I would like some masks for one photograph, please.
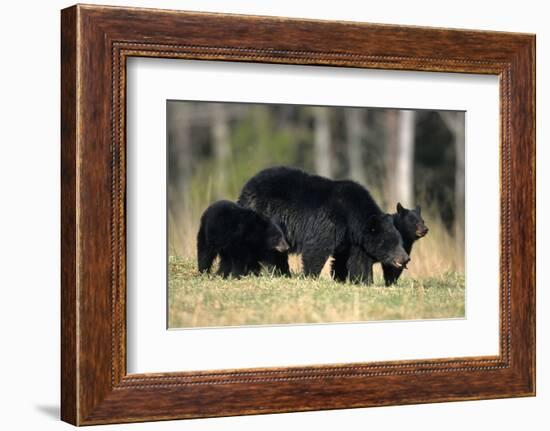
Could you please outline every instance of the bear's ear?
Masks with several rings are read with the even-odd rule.
[[[401,214],[402,213],[406,210],[405,209],[400,203],[399,201],[397,204],[397,213]]]
[[[415,208],[415,212],[419,215],[421,215],[421,209],[420,205],[417,205]]]

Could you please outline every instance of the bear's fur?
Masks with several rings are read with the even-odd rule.
[[[428,229],[421,215],[421,209],[418,204],[414,209],[406,209],[399,202],[397,205],[397,212],[391,215],[395,226],[401,235],[403,240],[403,247],[410,256],[414,242],[423,237],[428,233]],[[400,276],[404,268],[398,268],[384,264],[382,264],[385,282],[387,286],[396,283]]]
[[[283,233],[277,224],[269,218],[229,201],[217,201],[205,210],[201,218],[200,227],[197,238],[197,246],[198,268],[200,272],[209,272],[216,256],[220,256],[220,263],[218,274],[225,278],[232,274],[235,278],[251,274],[258,274],[260,270],[260,262],[265,259],[272,260],[269,256],[272,251],[285,252],[288,248]]]
[[[394,225],[402,237],[404,250],[410,255],[414,242],[427,234],[428,230],[421,215],[421,209],[419,205],[414,209],[406,209],[399,202],[397,205],[397,212],[391,215]],[[373,260],[358,248],[352,247],[347,266],[343,264],[341,260],[335,259],[332,265],[332,270],[334,278],[340,281],[345,281],[348,275],[351,281],[357,281],[365,278],[372,277],[372,265],[377,262]],[[382,263],[385,284],[388,286],[396,283],[405,267],[397,267]]]
[[[351,246],[357,246],[374,260],[381,261],[389,265],[404,266],[409,258],[402,245],[402,240],[393,223],[391,216],[382,212],[368,191],[359,184],[348,180],[336,181],[316,175],[311,175],[299,169],[287,167],[274,167],[261,171],[249,180],[242,189],[238,203],[268,217],[277,216],[281,221],[291,253],[301,253],[305,275],[318,276],[329,256],[339,256],[342,263],[346,267]],[[288,270],[287,254],[275,253],[277,260],[272,262],[282,273]]]

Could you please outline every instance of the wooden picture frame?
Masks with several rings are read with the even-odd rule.
[[[77,5],[63,10],[61,15],[62,231],[61,419],[79,425],[360,407],[525,396],[535,395],[535,35],[399,26],[110,7]],[[400,70],[455,72],[499,75],[500,87],[501,191],[500,204],[500,354],[495,356],[275,368],[128,375],[126,371],[125,196],[125,64],[131,56],[313,65]]]

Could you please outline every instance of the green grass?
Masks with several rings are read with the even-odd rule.
[[[323,277],[316,279],[296,275],[291,278],[273,276],[266,271],[259,276],[251,276],[238,279],[224,279],[215,275],[199,275],[194,261],[171,256],[169,260],[169,327],[173,328],[270,324],[346,322],[384,320],[451,318],[464,317],[465,305],[465,284],[463,275],[448,272],[440,276],[419,280],[403,277],[395,287],[384,287],[379,275],[375,279],[375,284],[370,286],[338,283]]]

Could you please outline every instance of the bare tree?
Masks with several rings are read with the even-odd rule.
[[[312,109],[314,121],[314,160],[316,173],[323,176],[330,177],[332,173],[330,148],[331,134],[329,110],[325,107],[314,107]]]
[[[399,113],[398,128],[398,137],[397,141],[398,147],[398,154],[396,162],[395,183],[397,198],[405,207],[412,207],[414,204],[414,161],[415,127],[415,112],[411,110],[401,110]]]
[[[168,119],[168,138],[170,143],[168,146],[170,160],[174,160],[173,166],[174,170],[169,175],[170,182],[168,186],[177,192],[175,194],[177,197],[184,189],[185,181],[191,176],[192,156],[190,129],[191,125],[190,108],[187,104],[175,102],[168,102],[172,104],[167,111]]]
[[[347,108],[344,113],[347,136],[347,156],[350,173],[350,177],[354,180],[364,185],[365,181],[363,155],[363,142],[365,134],[365,125],[366,115],[362,115],[362,109],[354,108]]]
[[[398,155],[398,139],[397,135],[398,121],[398,110],[386,110],[383,117],[384,139],[384,161],[385,169],[384,192],[384,204],[386,207],[395,206],[396,202],[398,198],[395,183],[396,162]]]
[[[414,202],[414,148],[415,126],[415,112],[408,110],[387,110],[385,116],[385,135],[386,139],[385,152],[385,168],[386,172],[385,187],[386,207],[394,209],[397,202],[401,202],[404,206],[409,207],[413,206]]]
[[[218,184],[224,184],[226,180],[227,159],[229,158],[231,149],[227,107],[223,104],[219,103],[216,103],[212,105],[211,116],[212,114],[212,126],[211,128],[213,147],[216,164],[216,174],[219,180]]]

